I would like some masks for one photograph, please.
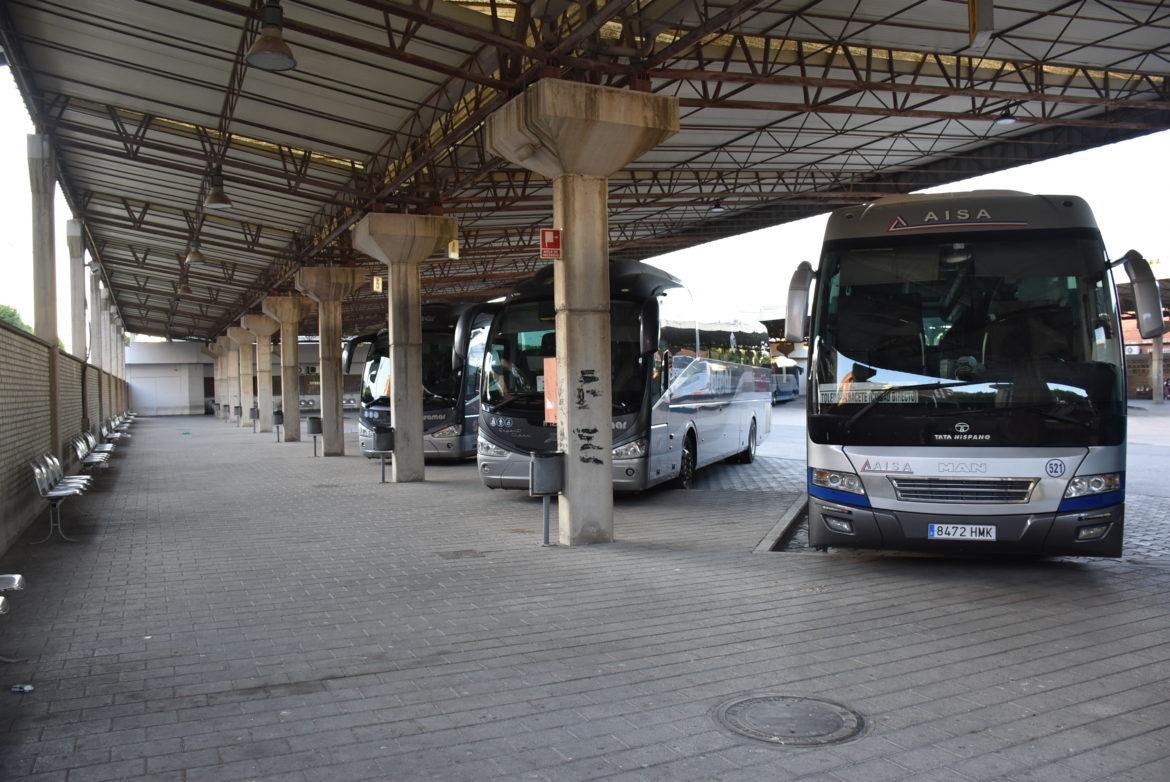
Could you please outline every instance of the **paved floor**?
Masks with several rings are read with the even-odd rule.
[[[15,546],[0,563],[0,572],[22,571],[30,584],[0,623],[0,652],[30,661],[1,667],[5,684],[35,684],[29,695],[0,692],[0,779],[317,780],[501,779],[950,780],[1167,780],[1170,770],[1170,559],[996,563],[915,557],[749,553],[796,497],[803,465],[771,456],[750,467],[721,466],[705,476],[698,492],[661,491],[617,501],[617,544],[573,549],[537,547],[541,506],[518,493],[480,488],[472,466],[430,466],[427,484],[379,485],[377,464],[360,458],[312,459],[310,443],[284,444],[204,418],[142,420],[99,490],[64,506],[65,523],[83,542]],[[849,705],[865,715],[866,733],[849,743],[818,749],[780,749],[728,733],[712,720],[719,705],[752,692],[816,696]],[[1170,519],[1155,497],[1148,512]]]

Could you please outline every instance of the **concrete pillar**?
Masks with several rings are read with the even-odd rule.
[[[388,334],[390,370],[390,398],[391,420],[395,430],[395,447],[392,464],[392,481],[397,482],[424,481],[422,358],[422,301],[419,263],[447,244],[456,237],[456,223],[450,218],[417,215],[373,213],[366,216],[355,226],[352,235],[353,247],[388,265]]]
[[[232,329],[230,327],[227,331],[228,341],[227,369],[228,411],[225,420],[230,423],[236,420],[235,408],[241,405],[239,368],[240,362],[240,346],[231,336]]]
[[[1164,338],[1162,334],[1153,339],[1151,347],[1151,366],[1150,383],[1152,394],[1152,400],[1154,404],[1164,404],[1164,367],[1163,354]]]
[[[230,340],[225,336],[220,335],[213,344],[216,354],[216,367],[217,377],[215,391],[216,402],[219,406],[218,417],[222,420],[229,420],[231,415],[230,386],[228,367],[231,350]]]
[[[272,335],[280,329],[280,322],[264,314],[248,314],[241,317],[241,325],[256,338],[256,372],[257,380],[256,389],[257,405],[259,409],[258,432],[271,432],[273,424],[272,359]]]
[[[236,425],[242,428],[252,428],[250,412],[254,402],[253,393],[253,345],[254,337],[249,331],[241,327],[228,327],[227,334],[237,347],[238,357],[238,369],[237,384],[239,400],[236,404],[240,405],[242,411]]]
[[[77,220],[68,220],[66,228],[66,232],[70,258],[71,306],[71,331],[70,350],[74,356],[85,359],[86,353],[86,311],[84,245],[81,222]]]
[[[100,300],[99,277],[96,271],[91,271],[89,279],[89,299],[88,308],[89,330],[88,362],[94,366],[100,367],[102,362],[102,352],[100,318]]]
[[[300,295],[267,296],[260,305],[263,313],[280,323],[280,344],[282,392],[282,409],[284,416],[284,442],[299,442],[301,430],[299,410],[300,394],[300,375],[298,341],[300,322],[309,310],[309,301]]]
[[[612,473],[612,426],[607,197],[607,178],[679,130],[677,98],[545,78],[535,83],[489,118],[486,128],[488,150],[501,157],[553,180],[554,226],[562,230],[562,260],[554,262],[558,404],[558,448],[565,453],[565,488],[558,503],[560,543],[569,545],[613,540]]]
[[[318,303],[321,400],[324,448],[324,456],[344,456],[344,431],[343,427],[341,346],[342,336],[342,300],[363,284],[367,275],[363,269],[351,267],[304,267],[296,273],[295,287]]]
[[[27,138],[28,160],[32,200],[32,245],[34,308],[34,335],[54,345],[57,340],[56,284],[56,264],[54,252],[54,192],[56,177],[54,157],[49,137],[44,135],[30,134]]]
[[[32,250],[34,305],[34,334],[52,346],[48,352],[48,378],[50,449],[60,455],[60,412],[58,403],[59,365],[56,294],[56,262],[54,248],[54,191],[56,179],[55,162],[49,136],[30,134],[27,138],[32,214]]]

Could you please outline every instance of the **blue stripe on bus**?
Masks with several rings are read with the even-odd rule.
[[[849,506],[867,508],[871,507],[867,496],[832,489],[812,484],[812,478],[813,468],[809,467],[807,471],[807,480],[808,494],[813,497]]]
[[[1125,496],[1124,490],[1117,490],[1099,494],[1089,495],[1075,498],[1063,499],[1058,508],[1058,513],[1098,509],[1120,504],[1124,502]]]

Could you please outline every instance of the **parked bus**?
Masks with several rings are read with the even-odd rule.
[[[424,398],[424,456],[440,460],[468,459],[475,454],[479,415],[479,382],[487,331],[497,307],[491,304],[436,304],[423,305],[422,377]],[[375,427],[391,425],[390,400],[390,367],[387,331],[383,330],[360,335],[347,341],[345,348],[345,369],[347,373],[359,345],[368,344],[361,386],[359,425],[359,446],[365,456],[375,458],[383,455],[374,449]]]
[[[762,323],[708,322],[698,315],[688,290],[672,275],[640,262],[622,262],[610,266],[613,433],[613,483],[616,491],[637,491],[674,479],[684,489],[693,485],[696,469],[730,457],[745,462],[753,461],[756,447],[770,431],[771,371],[768,365],[767,335]],[[547,453],[556,449],[557,424],[545,422],[546,387],[554,383],[556,345],[552,267],[523,282],[509,295],[494,320],[488,340],[481,399],[478,465],[482,481],[491,488],[527,488],[529,452]]]
[[[979,190],[967,193],[898,196],[836,211],[828,222],[818,271],[804,262],[793,277],[786,323],[787,338],[802,341],[811,281],[816,281],[811,317],[807,441],[810,544],[815,547],[917,548],[1058,555],[1120,556],[1123,542],[1126,402],[1121,328],[1111,267],[1124,264],[1137,293],[1139,327],[1145,337],[1164,331],[1157,286],[1146,262],[1132,250],[1121,261],[1108,262],[1093,215],[1082,198]]]

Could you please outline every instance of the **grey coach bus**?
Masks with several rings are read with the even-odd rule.
[[[767,332],[761,323],[708,321],[696,316],[691,296],[675,277],[641,262],[611,264],[611,337],[613,420],[613,489],[632,492],[674,479],[683,488],[692,486],[697,468],[731,457],[745,463],[754,460],[756,446],[770,431],[771,373],[767,352]],[[482,386],[478,462],[481,479],[489,488],[527,488],[529,452],[552,452],[557,445],[555,406],[545,389],[555,385],[555,336],[552,268],[547,268],[521,284],[510,294],[491,325]]]
[[[981,190],[967,193],[899,196],[835,212],[829,220],[818,272],[806,263],[796,270],[789,296],[788,338],[803,340],[810,284],[817,280],[811,318],[807,441],[810,544],[815,547],[920,548],[942,551],[1010,551],[1049,555],[1120,556],[1123,547],[1126,407],[1121,331],[1111,267],[1124,263],[1138,298],[1138,324],[1145,337],[1164,331],[1156,284],[1145,261],[1132,250],[1120,261],[1108,262],[1092,213],[1082,198]]]
[[[436,303],[423,306],[422,376],[424,395],[424,455],[439,460],[471,458],[476,452],[479,409],[479,380],[487,331],[497,306],[489,304],[446,304]],[[361,407],[358,421],[359,443],[362,453],[371,458],[382,455],[374,449],[374,430],[381,425],[390,426],[390,367],[386,329],[352,338],[345,344],[345,371],[348,372],[358,345],[369,344],[362,376]]]

